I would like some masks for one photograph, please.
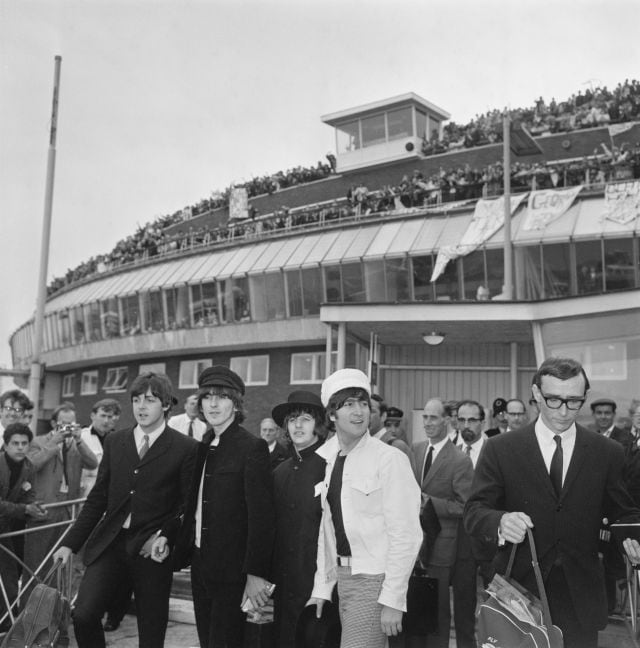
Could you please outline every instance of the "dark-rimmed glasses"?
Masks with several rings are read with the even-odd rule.
[[[585,398],[570,398],[566,399],[556,396],[547,396],[541,392],[539,392],[548,407],[551,409],[560,409],[564,403],[568,410],[576,411],[580,409],[586,400]]]

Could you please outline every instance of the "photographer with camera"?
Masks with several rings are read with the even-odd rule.
[[[77,499],[81,496],[80,485],[83,469],[97,469],[98,461],[95,455],[81,438],[81,426],[77,424],[75,406],[69,402],[64,402],[54,410],[51,420],[51,430],[48,434],[34,437],[28,450],[27,457],[33,465],[35,472],[33,484],[36,500],[44,504],[49,504]],[[56,527],[29,534],[25,537],[25,550],[24,561],[33,571],[37,568],[62,534],[66,527]],[[71,515],[70,507],[62,506],[50,509],[46,521],[29,523],[31,527],[70,519]],[[49,563],[42,572],[46,573]]]

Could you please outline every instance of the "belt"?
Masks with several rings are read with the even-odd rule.
[[[338,566],[346,567],[350,567],[352,564],[352,557],[350,556],[337,556]]]

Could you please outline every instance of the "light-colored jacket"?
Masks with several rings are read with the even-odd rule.
[[[399,450],[371,437],[367,431],[346,457],[342,481],[341,500],[344,527],[352,552],[352,574],[385,574],[378,603],[406,612],[406,596],[408,583],[422,540],[422,532],[419,521],[421,496],[407,456]],[[337,554],[335,533],[327,493],[331,475],[339,449],[338,440],[336,435],[316,451],[327,463],[325,478],[319,485],[323,510],[318,542],[317,565],[312,596],[329,600],[336,581]]]
[[[91,426],[82,429],[81,434],[81,438],[88,448],[92,451],[96,458],[99,465],[103,455],[103,448],[98,437],[91,433]],[[90,469],[83,467],[81,479],[80,489],[82,497],[86,497],[94,485],[97,477],[98,467]]]

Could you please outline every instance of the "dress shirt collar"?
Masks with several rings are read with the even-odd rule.
[[[159,437],[165,429],[166,425],[164,420],[161,425],[152,432],[143,432],[138,424],[134,429],[134,435],[136,446],[139,451],[144,441],[144,437],[146,434],[149,438],[149,446],[150,448],[153,444]]]
[[[554,437],[557,433],[550,429],[543,421],[541,416],[539,416],[535,424],[535,430],[536,436],[540,445],[546,445],[555,447],[555,442]],[[576,429],[575,421],[568,429],[560,433],[563,445],[567,443],[575,443]]]

